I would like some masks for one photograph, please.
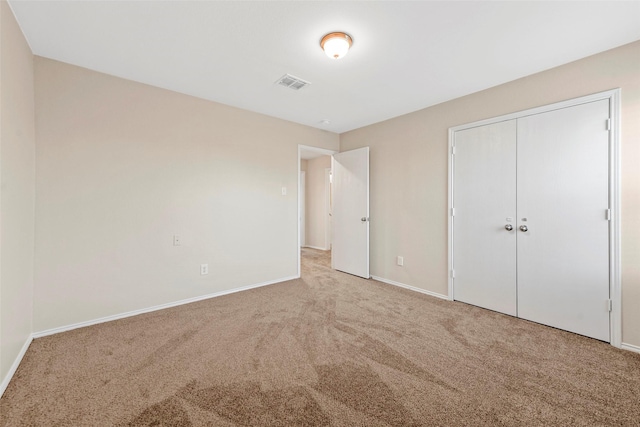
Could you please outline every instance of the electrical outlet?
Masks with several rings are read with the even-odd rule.
[[[180,246],[181,244],[181,239],[179,235],[174,235],[173,238],[173,245],[176,246]]]
[[[200,274],[203,275],[207,275],[209,272],[208,268],[208,264],[201,264]]]
[[[397,265],[399,266],[403,266],[404,260],[402,256],[397,256]]]

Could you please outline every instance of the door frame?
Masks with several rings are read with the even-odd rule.
[[[325,204],[325,250],[331,250],[332,246],[332,193],[331,189],[332,169],[330,166],[329,168],[325,168],[325,177],[324,181],[325,185],[325,192],[324,196]]]
[[[302,151],[311,151],[322,155],[331,156],[339,152],[338,150],[333,150],[317,147],[309,146],[298,143],[297,169],[298,167],[297,180],[297,250],[297,277],[301,278],[301,249],[299,244],[301,232],[300,227],[301,203],[300,195],[301,187],[300,170],[301,172],[301,155]]]
[[[299,233],[299,248],[306,246],[306,171],[299,170],[300,177],[299,198],[299,202],[298,204],[300,213],[299,214],[299,222],[300,226]]]
[[[453,204],[455,161],[455,132],[462,130],[565,108],[601,100],[609,100],[610,109],[609,138],[609,207],[610,211],[609,232],[609,292],[612,308],[610,315],[610,331],[611,345],[620,348],[622,344],[621,330],[622,320],[621,279],[621,271],[620,186],[621,181],[620,170],[620,106],[621,92],[620,88],[614,89],[521,111],[495,117],[449,128],[448,135],[448,208],[447,212],[448,230],[448,299],[453,301],[454,273],[453,220],[455,213]]]

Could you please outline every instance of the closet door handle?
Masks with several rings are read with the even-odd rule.
[[[505,228],[507,231],[511,231],[513,230],[513,226],[511,224],[507,224],[506,223]]]
[[[528,231],[528,227],[526,225],[522,225],[518,228],[523,232],[527,232]]]

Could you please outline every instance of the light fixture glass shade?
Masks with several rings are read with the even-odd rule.
[[[320,44],[322,48],[325,52],[327,56],[333,59],[339,59],[345,56],[352,44],[352,38],[345,33],[341,32],[335,32],[327,34],[323,37]]]

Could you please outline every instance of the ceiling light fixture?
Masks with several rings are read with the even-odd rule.
[[[347,34],[343,32],[332,32],[324,36],[321,41],[320,44],[327,56],[334,59],[340,59],[346,55],[353,42],[352,38]]]

